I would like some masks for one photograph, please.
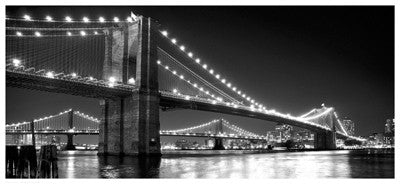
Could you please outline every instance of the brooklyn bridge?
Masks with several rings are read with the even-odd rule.
[[[265,136],[252,133],[223,119],[214,120],[189,127],[182,125],[182,129],[172,130],[160,130],[159,110],[165,111],[185,109],[214,112],[263,120],[267,123],[282,123],[309,130],[315,133],[314,147],[319,150],[336,149],[336,138],[364,141],[362,139],[348,135],[335,108],[323,106],[297,116],[277,111],[268,105],[260,102],[222,73],[212,67],[212,63],[205,62],[193,51],[160,23],[151,18],[133,14],[125,19],[114,18],[110,20],[100,17],[96,19],[85,18],[76,20],[69,16],[62,20],[54,20],[49,16],[42,19],[34,19],[27,15],[22,18],[7,18],[6,37],[6,86],[11,87],[66,94],[98,99],[101,105],[101,117],[93,117],[72,109],[26,122],[9,122],[6,127],[6,134],[63,134],[68,136],[68,146],[73,147],[73,136],[81,134],[99,134],[99,155],[160,155],[160,136],[210,137],[215,139],[217,147],[225,139],[266,140]]]

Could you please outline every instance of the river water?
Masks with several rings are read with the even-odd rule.
[[[113,156],[103,157],[98,157],[94,151],[65,151],[60,153],[58,162],[59,174],[59,178],[263,178],[267,179],[280,178],[394,178],[394,156],[393,151],[389,153],[377,150],[350,151],[348,150],[337,150],[335,151],[282,152],[278,153],[244,154],[237,153],[231,154],[225,154],[217,151],[216,154],[202,154],[206,152],[198,151],[184,152],[164,154],[162,158],[149,158],[145,159],[141,158],[125,157],[121,158]]]

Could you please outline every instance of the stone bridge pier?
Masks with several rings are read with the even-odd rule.
[[[73,145],[74,140],[73,142],[74,135],[72,134],[67,134],[67,144],[65,148],[67,150],[75,150],[76,148],[74,144]],[[73,121],[74,121],[73,118],[74,111],[72,109],[69,113],[68,111],[68,123],[69,129],[73,129],[74,128]]]
[[[320,120],[323,121],[329,125],[331,130],[321,131],[315,132],[314,135],[314,149],[321,150],[329,150],[336,149],[336,132],[335,123],[337,120],[333,118],[333,113],[334,111],[333,110],[324,118]]]
[[[99,133],[99,155],[123,155],[146,156],[161,156],[159,129],[160,131],[159,113],[158,69],[157,60],[157,40],[159,36],[158,28],[158,24],[149,18],[139,17],[138,20],[131,23],[120,23],[118,27],[107,28],[104,32],[106,36],[105,41],[105,56],[103,78],[108,81],[111,76],[118,82],[126,84],[130,78],[134,78],[136,89],[132,91],[132,95],[127,97],[115,99],[106,99],[99,101],[102,108],[102,116]]]

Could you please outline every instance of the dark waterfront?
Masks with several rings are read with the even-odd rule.
[[[103,157],[98,157],[94,151],[66,151],[60,153],[58,162],[60,178],[265,178],[263,179],[286,178],[394,178],[394,156],[393,152],[386,152],[374,150],[369,151],[365,150],[361,151],[338,150],[336,151],[289,152],[276,153],[219,155],[222,151],[205,151],[212,155],[198,156],[203,151],[187,151],[187,154],[164,154],[162,158],[152,158],[142,159],[130,157],[125,157],[121,158],[113,156]]]

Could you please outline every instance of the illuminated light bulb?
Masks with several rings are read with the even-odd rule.
[[[85,23],[89,22],[89,19],[87,17],[83,17],[83,22],[87,22]]]
[[[99,17],[99,22],[103,23],[104,21],[105,23],[105,19],[103,17]]]
[[[252,98],[251,103],[254,103],[254,100]]]
[[[161,61],[159,60],[157,60],[157,64],[161,64]]]
[[[212,69],[208,72],[211,74],[215,73],[214,72],[214,70]]]
[[[227,86],[230,87],[231,87],[231,83],[228,83]]]
[[[12,62],[15,67],[18,67],[20,65],[21,61],[18,59],[13,59],[13,61]]]
[[[94,78],[90,76],[89,79],[89,80],[93,80]]]
[[[67,22],[72,22],[72,18],[70,16],[66,16],[65,19]]]
[[[241,93],[241,91],[236,92],[240,95]]]
[[[177,89],[173,89],[173,93],[177,93],[179,91]]]
[[[191,98],[189,96],[185,96],[185,100],[189,100]]]
[[[164,68],[168,70],[170,68],[168,66],[164,66],[166,67]]]
[[[50,72],[50,71],[46,73],[46,77],[50,78],[54,78],[54,76],[53,72]]]
[[[233,105],[235,109],[236,108],[239,106],[235,104]]]
[[[112,83],[114,83],[116,81],[115,77],[109,77],[109,81]]]
[[[81,36],[86,36],[86,32],[82,31],[80,31]]]
[[[216,104],[217,103],[215,99],[214,101],[213,99],[212,104]]]
[[[131,84],[135,84],[135,80],[132,76],[132,78],[129,78],[128,83]]]
[[[224,83],[227,81],[224,79],[222,79],[221,82]]]
[[[192,85],[197,88],[197,84],[195,83]]]
[[[200,91],[203,91],[203,88],[201,86]]]
[[[35,34],[35,36],[40,37],[41,35],[41,33],[36,31]]]
[[[126,21],[127,20],[129,22],[133,22],[133,21],[132,17],[127,17]]]
[[[247,96],[244,94],[242,94],[242,97],[245,98]]]
[[[209,95],[209,91],[206,91],[206,94]]]
[[[180,46],[180,50],[184,51],[185,49],[185,47],[184,46]]]
[[[194,61],[196,61],[196,63],[200,63],[200,59],[198,58]]]
[[[31,17],[28,15],[24,15],[24,17],[23,18],[27,21],[31,21]]]
[[[171,42],[174,44],[176,44],[177,40],[175,39],[171,39]]]
[[[205,63],[203,66],[204,69],[207,69],[207,65]]]
[[[18,36],[23,36],[23,34],[21,32],[17,31],[16,34]]]
[[[218,80],[220,77],[220,75],[218,74],[215,76]]]
[[[164,31],[161,32],[163,36],[168,36],[168,32],[164,30]]]
[[[233,87],[232,90],[235,91],[236,91],[236,87]]]
[[[119,22],[120,21],[118,17],[114,17],[113,21],[114,19],[114,22]]]
[[[70,36],[73,34],[71,32],[67,32],[67,35]]]
[[[172,73],[175,75],[176,75],[177,71],[176,73],[175,69]]]
[[[188,54],[189,57],[192,57],[193,55],[190,51]]]
[[[52,17],[48,16],[46,16],[45,19],[50,22],[53,21]]]
[[[72,73],[71,75],[72,77],[76,77],[78,75],[76,73]]]
[[[96,31],[93,32],[95,33],[93,34],[98,35],[98,32]]]
[[[180,75],[180,79],[184,79],[184,76],[182,75]]]

